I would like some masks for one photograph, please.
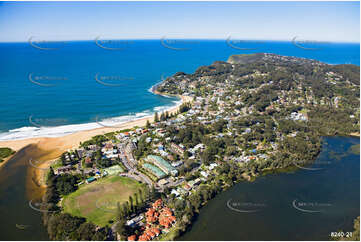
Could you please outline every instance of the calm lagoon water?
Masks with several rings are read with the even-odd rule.
[[[350,152],[350,147],[360,142],[359,138],[347,137],[325,137],[322,151],[312,167],[323,168],[319,170],[306,170],[300,169],[294,172],[268,175],[258,178],[253,183],[243,182],[236,185],[209,202],[201,211],[200,215],[189,231],[178,240],[327,240],[331,232],[335,232],[341,229],[345,231],[353,231],[353,220],[360,215],[360,155]]]
[[[46,229],[42,223],[42,216],[41,212],[31,209],[28,202],[32,199],[39,199],[41,196],[39,189],[32,190],[32,197],[29,197],[29,179],[28,175],[29,163],[29,157],[37,158],[33,147],[28,147],[20,151],[0,169],[0,221],[1,227],[0,240],[49,240]],[[22,230],[16,226],[24,226]]]

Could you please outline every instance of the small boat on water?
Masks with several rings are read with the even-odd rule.
[[[16,227],[19,229],[23,230],[27,228],[28,227],[30,226],[28,225],[22,225],[16,224]]]

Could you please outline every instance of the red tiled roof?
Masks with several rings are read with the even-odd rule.
[[[160,199],[156,200],[153,204],[153,208],[155,209],[160,208],[163,204],[162,200]]]
[[[172,216],[172,211],[167,207],[166,207],[162,209],[161,212],[161,216]]]
[[[153,215],[155,212],[156,211],[152,208],[149,208],[147,212],[146,211],[146,216],[153,216]]]
[[[151,208],[149,208],[145,214],[147,223],[145,227],[146,228],[143,234],[139,238],[139,240],[146,240],[148,236],[152,238],[159,235],[161,231],[161,230],[157,228],[152,226],[158,221],[159,225],[160,225],[166,228],[169,228],[176,220],[171,209],[165,206],[164,205],[162,199],[158,199],[153,203]]]
[[[128,237],[127,240],[130,241],[136,241],[136,235],[132,235]]]
[[[156,237],[155,236],[155,233],[150,230],[146,230],[145,233],[146,234],[152,238]]]
[[[173,216],[165,217],[163,216],[159,218],[159,224],[165,227],[165,228],[169,228],[172,223],[176,221],[176,218]]]
[[[157,221],[157,218],[152,216],[153,217],[147,217],[147,219],[146,219],[148,223],[153,223]]]
[[[152,229],[151,227],[152,232],[153,232],[158,236],[160,234],[160,230],[157,228],[153,227]]]
[[[139,241],[149,241],[151,238],[146,234],[141,234],[143,235],[139,236]]]

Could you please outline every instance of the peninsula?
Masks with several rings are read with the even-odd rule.
[[[209,66],[201,66],[192,74],[178,72],[155,87],[157,93],[187,97],[188,102],[184,102],[176,112],[156,114],[152,120],[146,120],[142,126],[99,134],[83,142],[77,147],[69,147],[52,166],[47,177],[47,188],[41,208],[44,212],[44,221],[52,240],[172,240],[185,231],[201,208],[211,199],[237,182],[251,180],[265,172],[274,170],[295,169],[309,166],[319,154],[323,136],[359,134],[360,126],[360,86],[359,67],[354,65],[330,65],[314,60],[263,53],[248,55],[233,55],[226,62],[218,61]]]

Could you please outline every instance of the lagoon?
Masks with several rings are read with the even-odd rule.
[[[295,240],[328,240],[331,232],[336,232],[341,229],[345,232],[353,232],[353,220],[360,215],[359,205],[360,201],[360,155],[353,151],[352,147],[359,145],[359,138],[349,137],[325,137],[322,151],[312,167],[307,167],[288,173],[266,175],[258,178],[253,182],[242,182],[217,196],[201,209],[200,214],[190,230],[177,240]]]

